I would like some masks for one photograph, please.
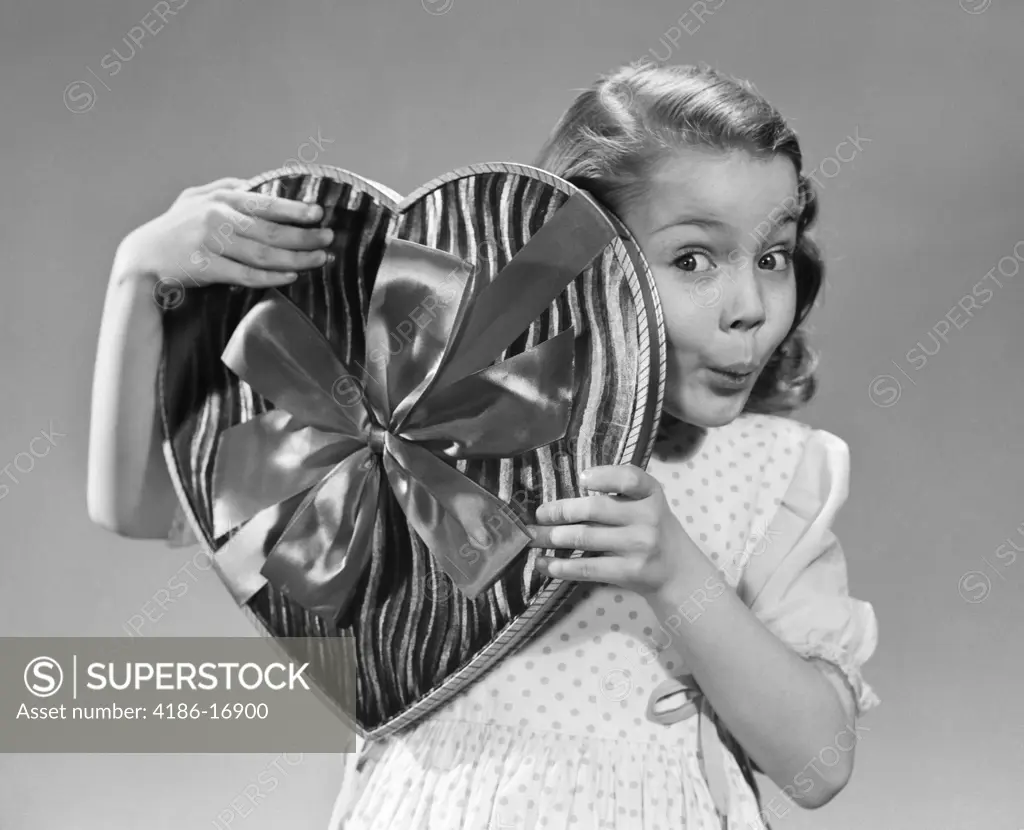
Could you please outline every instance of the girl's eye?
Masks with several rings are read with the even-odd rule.
[[[687,272],[697,272],[713,270],[715,266],[707,254],[697,251],[690,251],[685,253],[676,260],[674,264],[681,270]]]
[[[763,270],[774,271],[784,271],[791,265],[793,256],[792,253],[786,250],[779,250],[764,254],[760,259],[757,266]]]

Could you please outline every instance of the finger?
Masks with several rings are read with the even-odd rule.
[[[207,258],[207,266],[202,269],[202,281],[208,283],[225,283],[250,287],[263,287],[288,284],[295,281],[298,275],[296,271],[274,271],[247,265],[223,256],[212,255]]]
[[[307,224],[318,221],[323,217],[323,209],[318,205],[250,191],[232,190],[220,190],[214,192],[213,197],[230,205],[243,214],[285,224]]]
[[[203,247],[217,256],[223,256],[245,265],[252,266],[262,270],[287,271],[298,271],[321,267],[326,263],[327,254],[326,250],[289,250],[252,239],[242,235],[254,225],[256,220],[227,207],[221,224],[216,228],[211,228],[203,242]]]
[[[531,546],[539,548],[621,553],[638,551],[646,540],[638,538],[641,534],[637,527],[611,527],[599,525],[572,524],[547,526],[529,525],[527,529],[533,539]]]
[[[580,483],[583,488],[597,492],[620,494],[629,498],[640,499],[653,495],[660,487],[659,483],[645,471],[634,465],[605,465],[592,467],[584,471],[580,476]]]
[[[246,215],[238,225],[239,234],[245,237],[274,247],[291,250],[315,250],[329,246],[334,241],[334,230],[316,227],[302,227],[274,222]]]
[[[542,574],[555,578],[568,581],[591,582],[614,584],[628,583],[631,563],[620,557],[581,557],[570,559],[551,557],[537,557],[535,565]]]
[[[193,193],[200,194],[208,193],[220,189],[239,189],[247,187],[247,180],[235,177],[224,177],[208,183],[189,188]]]
[[[536,509],[535,518],[536,524],[549,525],[556,525],[594,522],[605,525],[623,526],[631,523],[632,513],[630,506],[633,502],[620,500],[608,495],[593,495],[578,498],[560,499],[543,503]]]
[[[303,271],[321,267],[327,263],[327,252],[323,250],[309,251],[291,251],[273,247],[239,236],[232,243],[228,249],[224,251],[213,249],[215,253],[222,255],[241,264],[268,271]]]

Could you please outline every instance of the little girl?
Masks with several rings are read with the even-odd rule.
[[[647,257],[663,306],[669,348],[664,427],[647,472],[630,465],[595,467],[584,475],[588,496],[543,504],[531,529],[537,548],[593,550],[599,557],[539,560],[538,567],[553,578],[587,583],[534,639],[429,718],[350,757],[331,830],[595,830],[760,829],[792,806],[821,807],[843,789],[852,772],[858,718],[879,701],[860,675],[878,640],[873,609],[848,595],[845,558],[830,526],[848,491],[848,448],[841,439],[784,417],[814,394],[814,361],[800,329],[821,287],[824,266],[808,233],[818,211],[796,136],[777,111],[750,86],[701,67],[625,67],[581,94],[559,122],[535,163],[591,192],[626,223]],[[161,278],[175,277],[193,250],[204,250],[208,267],[188,273],[197,282],[278,285],[321,263],[329,235],[308,227],[320,214],[289,201],[247,202],[242,180],[227,179],[185,191],[167,213],[128,235],[117,253],[104,313],[95,378],[89,472],[89,508],[94,521],[126,536],[166,539],[177,507],[162,457],[153,382],[160,354],[160,320],[151,292]],[[754,771],[770,777],[785,795],[761,805]],[[221,245],[216,228],[246,218],[247,229]]]

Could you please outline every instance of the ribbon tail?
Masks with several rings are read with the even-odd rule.
[[[699,766],[712,799],[722,819],[728,818],[731,791],[725,763],[726,749],[719,734],[714,711],[691,674],[679,674],[664,681],[653,691],[648,701],[647,718],[653,722],[665,725],[672,725],[696,715],[698,719],[698,734]]]
[[[438,563],[465,596],[472,600],[493,584],[512,560],[533,541],[524,526],[505,503],[426,450],[388,435],[384,466],[393,490],[408,520]]]
[[[346,614],[372,555],[373,534],[380,491],[380,467],[365,448],[347,457],[331,471],[318,486],[309,492],[298,507],[278,541],[272,546],[261,573],[276,588],[287,594],[306,610],[335,622]]]
[[[564,437],[570,420],[574,388],[574,338],[572,328],[539,345],[433,392],[418,406],[416,416],[402,429],[401,438],[453,458],[510,457],[550,444]]]
[[[457,345],[438,372],[433,385],[440,388],[489,365],[550,306],[565,289],[617,235],[616,229],[585,194],[577,193],[568,199],[528,241],[489,284],[481,288],[474,299],[471,312],[450,338]]]
[[[712,798],[721,817],[727,819],[729,818],[731,788],[725,764],[725,755],[727,751],[722,742],[714,713],[706,697],[702,693],[699,698],[698,739],[701,752],[701,769]]]
[[[212,557],[213,564],[236,603],[241,606],[246,604],[268,583],[261,571],[266,561],[267,552],[274,540],[280,537],[290,518],[306,496],[303,492],[279,504],[274,505],[260,512],[240,528]]]
[[[367,315],[366,332],[366,394],[377,416],[389,413],[400,422],[403,416],[399,408],[402,403],[405,409],[414,404],[450,349],[451,332],[460,329],[479,278],[460,257],[406,240],[391,239],[388,243],[376,276]]]

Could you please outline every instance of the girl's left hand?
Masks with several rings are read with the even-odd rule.
[[[580,487],[599,494],[547,502],[536,509],[536,524],[528,527],[536,547],[602,552],[607,555],[600,557],[560,558],[538,557],[535,564],[541,572],[553,578],[614,584],[645,596],[651,596],[686,580],[694,554],[704,556],[686,533],[670,508],[660,483],[645,471],[633,465],[606,465],[589,468],[580,475]]]

